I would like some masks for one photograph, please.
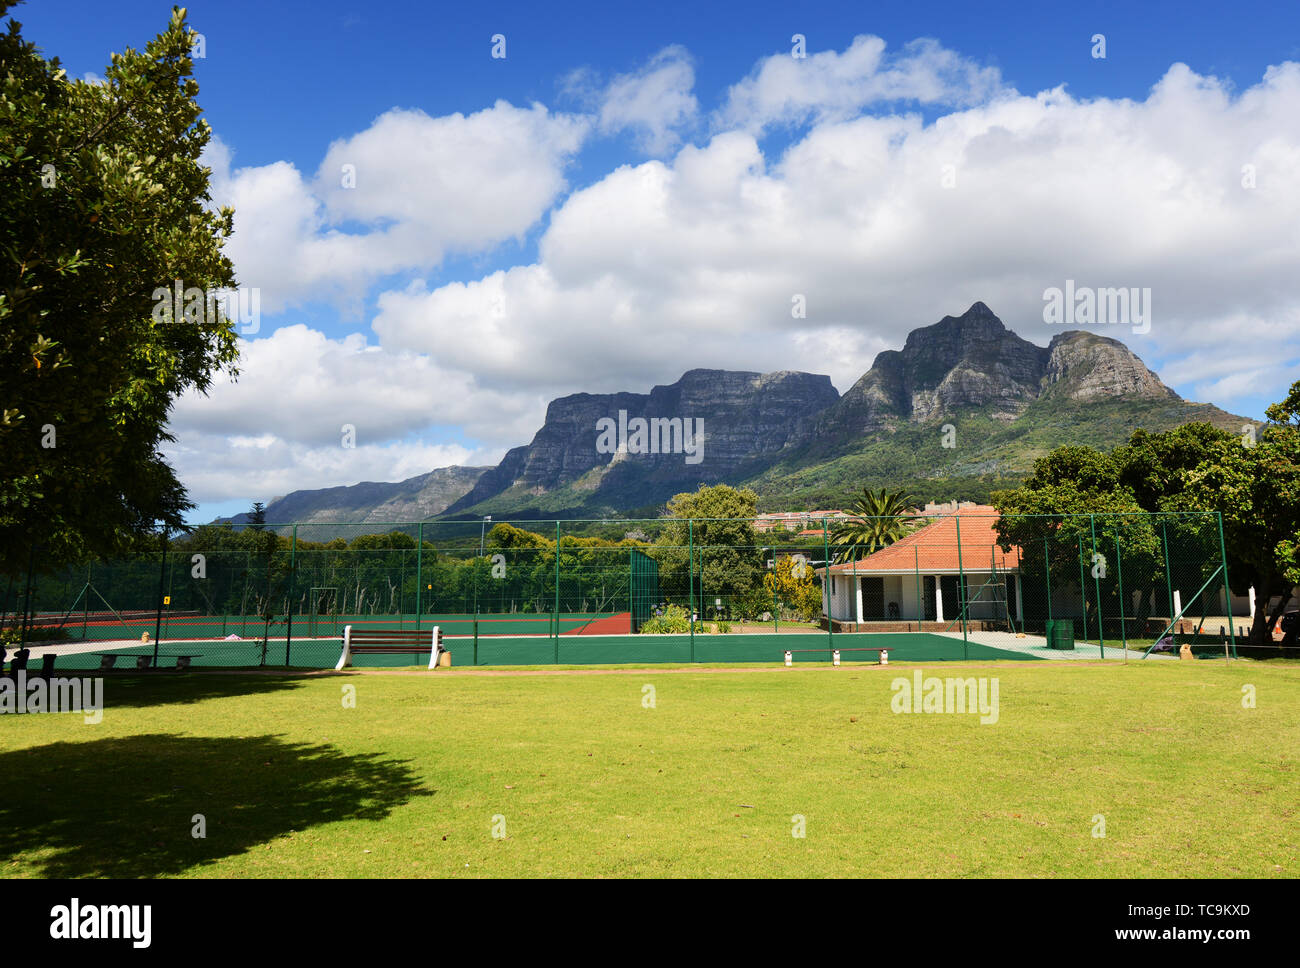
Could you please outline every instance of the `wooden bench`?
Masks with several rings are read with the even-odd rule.
[[[829,647],[816,649],[801,649],[785,650],[785,665],[792,666],[792,653],[827,652],[832,652],[832,661],[834,665],[839,665],[839,654],[843,652],[879,652],[878,661],[880,665],[888,665],[888,655],[891,650],[887,647],[855,647],[849,648]]]
[[[442,646],[442,633],[439,627],[434,626],[426,630],[408,630],[359,629],[346,625],[342,639],[342,654],[334,670],[339,671],[350,665],[353,656],[359,654],[430,654],[428,669],[436,669],[439,656],[444,650]]]

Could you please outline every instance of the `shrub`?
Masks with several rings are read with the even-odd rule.
[[[684,607],[676,605],[670,605],[665,608],[663,615],[654,617],[642,625],[640,631],[645,634],[686,634],[690,632],[690,622],[688,613]]]
[[[69,633],[64,628],[33,626],[27,629],[26,642],[31,643],[46,641],[60,641],[69,639]],[[17,626],[0,629],[0,646],[7,648],[19,645],[21,640],[21,623]]]
[[[691,630],[691,624],[689,614],[684,606],[670,605],[665,608],[663,616],[657,616],[641,625],[640,634],[689,634]],[[703,621],[696,621],[695,626],[696,633],[703,633],[707,630]]]

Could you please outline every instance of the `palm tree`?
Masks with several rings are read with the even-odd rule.
[[[839,548],[834,561],[841,562],[863,557],[891,544],[909,533],[913,523],[920,519],[916,516],[908,513],[915,501],[902,489],[891,492],[885,488],[876,491],[864,486],[861,496],[852,503],[851,510],[855,516],[835,528],[831,539]]]

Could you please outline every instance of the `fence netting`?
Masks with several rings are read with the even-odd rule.
[[[963,646],[956,658],[971,655],[972,644],[1032,654],[1068,638],[1077,648],[1166,650],[1171,642],[1218,643],[1244,625],[1244,600],[1228,592],[1219,519],[1215,514],[999,515],[987,508],[952,509],[887,520],[804,519],[794,530],[758,530],[753,519],[674,519],[578,521],[491,520],[409,523],[205,525],[122,560],[84,562],[5,577],[0,621],[9,649],[21,639],[35,650],[57,650],[61,667],[98,667],[112,653],[118,668],[147,653],[160,663],[186,655],[191,665],[331,667],[339,657],[344,627],[442,631],[457,664],[726,660],[774,661],[800,641],[814,659],[875,634]],[[373,662],[407,666],[417,659],[375,656]]]

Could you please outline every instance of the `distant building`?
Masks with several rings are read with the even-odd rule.
[[[826,521],[829,527],[834,527],[841,522],[850,519],[852,515],[841,510],[816,510],[808,511],[774,512],[758,515],[753,522],[754,531],[762,533],[777,532],[811,533],[822,534],[822,521]]]

